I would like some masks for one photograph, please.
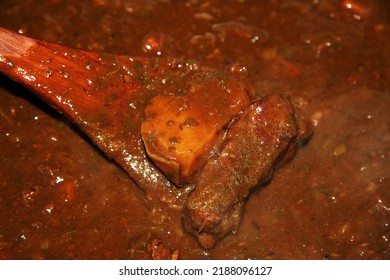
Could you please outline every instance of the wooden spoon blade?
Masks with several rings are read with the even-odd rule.
[[[157,94],[168,94],[172,87],[178,88],[178,80],[184,79],[193,69],[197,69],[197,65],[167,58],[145,58],[100,54],[73,49],[65,46],[41,41],[29,38],[0,27],[0,71],[28,88],[46,102],[61,112],[85,132],[91,139],[108,157],[113,159],[121,165],[140,187],[144,188],[151,194],[156,195],[174,189],[172,184],[147,157],[140,135],[140,129],[144,107],[149,99]]]

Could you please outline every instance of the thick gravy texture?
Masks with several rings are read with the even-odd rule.
[[[0,78],[0,259],[149,259],[154,258],[209,259],[390,259],[390,5],[388,1],[299,0],[293,1],[224,1],[220,0],[200,1],[114,1],[106,0],[84,1],[0,1],[0,25],[40,39],[93,51],[132,55],[185,57],[218,68],[229,67],[238,71],[248,71],[258,97],[273,94],[288,94],[294,103],[305,109],[315,126],[315,131],[309,143],[298,152],[294,159],[279,169],[269,184],[257,188],[250,194],[239,230],[208,250],[202,248],[194,237],[182,230],[182,205],[188,190],[175,191],[175,196],[145,195],[121,168],[105,157],[78,129],[28,91],[5,77]]]

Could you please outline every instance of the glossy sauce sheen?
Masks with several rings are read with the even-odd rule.
[[[57,1],[44,2],[4,1],[0,3],[0,25],[30,36],[87,50],[135,56],[140,55],[186,57],[217,68],[227,67],[235,71],[248,71],[258,97],[270,94],[288,94],[295,105],[304,109],[315,124],[315,133],[308,145],[298,151],[294,159],[279,169],[270,183],[254,190],[250,195],[238,233],[228,236],[209,251],[201,248],[194,237],[182,231],[181,202],[189,190],[183,189],[174,193],[152,193],[148,199],[120,167],[110,161],[71,124],[23,88],[1,76],[0,109],[0,259],[144,259],[170,257],[187,259],[390,259],[390,215],[390,95],[390,4],[386,1],[234,1],[125,1]]]

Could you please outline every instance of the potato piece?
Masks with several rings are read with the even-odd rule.
[[[250,105],[250,88],[244,79],[226,73],[216,75],[197,77],[190,81],[190,86],[183,92],[177,95],[160,95],[151,99],[144,112],[144,120],[141,127],[141,134],[148,155],[167,177],[171,179],[176,185],[182,185],[190,182],[193,175],[201,167],[217,140],[220,133],[233,116]]]

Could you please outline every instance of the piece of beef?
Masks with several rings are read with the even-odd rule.
[[[296,116],[292,105],[287,97],[276,95],[271,95],[255,102],[241,113],[233,120],[226,134],[219,152],[209,158],[195,181],[195,185],[186,202],[184,212],[183,223],[186,230],[195,233],[202,247],[207,248],[213,247],[217,241],[228,234],[237,230],[241,219],[244,204],[249,193],[253,188],[270,180],[274,169],[282,160],[284,156],[291,158],[295,152],[295,146],[309,137],[312,132],[312,127],[304,122],[304,118]],[[303,127],[298,127],[299,123]]]

